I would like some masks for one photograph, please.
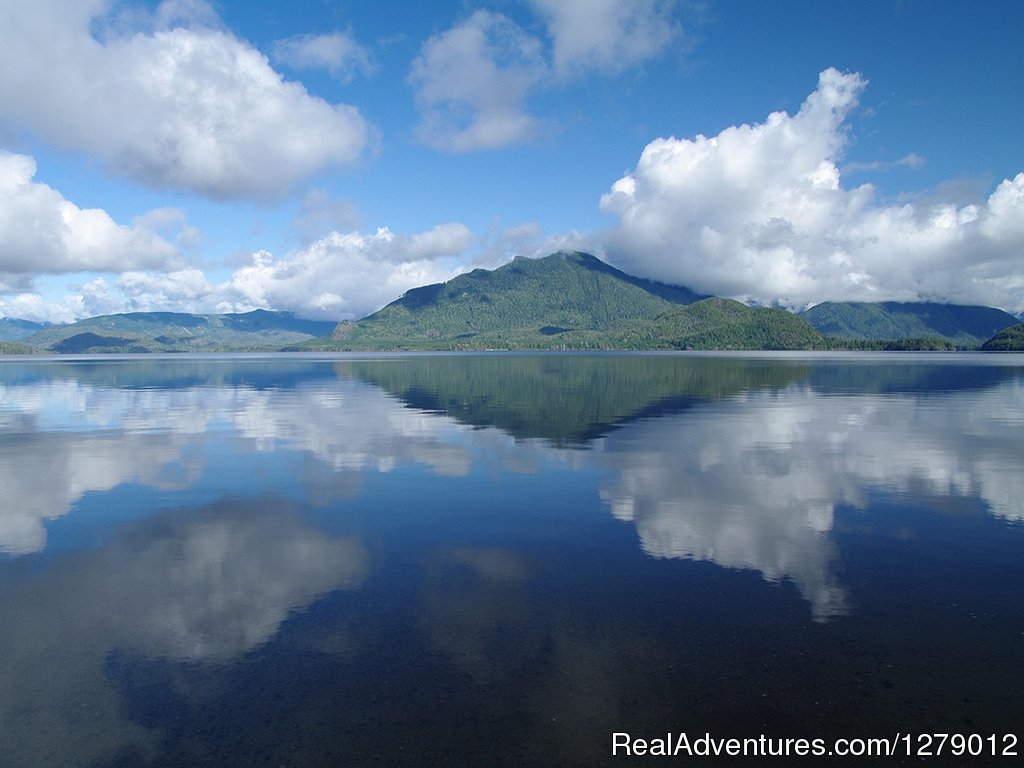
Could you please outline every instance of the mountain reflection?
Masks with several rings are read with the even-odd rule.
[[[105,669],[112,652],[140,653],[149,657],[204,663],[229,661],[271,639],[288,615],[328,591],[358,588],[368,574],[369,556],[361,541],[350,537],[330,537],[304,524],[297,512],[279,500],[261,497],[168,514],[129,526],[110,546],[64,558],[39,577],[0,584],[0,612],[5,618],[0,642],[0,722],[19,724],[5,730],[0,746],[12,764],[62,765],[70,760],[91,762],[109,759],[128,748],[144,753],[153,746],[153,735],[140,725],[122,719],[121,704]],[[81,709],[84,700],[92,703],[88,712]]]
[[[1024,521],[1024,385],[1019,368],[997,362],[974,365],[908,358],[845,362],[841,359],[615,355],[394,356],[274,365],[265,370],[249,363],[175,362],[168,385],[157,387],[159,366],[125,363],[79,368],[22,366],[0,391],[0,552],[25,555],[45,548],[47,523],[68,514],[84,498],[132,482],[160,492],[184,489],[216,472],[217,493],[278,493],[310,500],[357,496],[367,477],[413,468],[453,480],[506,473],[598,471],[600,499],[610,514],[635,526],[641,549],[652,557],[705,560],[727,568],[753,570],[771,582],[792,581],[820,621],[845,613],[849,602],[838,575],[840,554],[833,534],[837,508],[864,509],[882,495],[938,510],[968,509],[980,502],[994,517]],[[224,470],[224,456],[287,456],[304,456],[303,471],[290,479]],[[189,631],[163,626],[158,635],[178,638],[179,653],[204,655],[246,646],[249,628],[226,646],[201,642]]]
[[[809,604],[816,620],[824,621],[848,611],[846,595],[836,575],[838,554],[831,536],[837,505],[865,509],[872,494],[888,494],[947,509],[950,502],[981,500],[994,516],[1024,521],[1024,447],[1019,426],[1024,394],[1019,369],[1008,366],[937,365],[919,360],[895,366],[889,361],[852,362],[674,357],[513,357],[356,362],[339,367],[342,375],[360,376],[397,395],[411,407],[445,414],[480,427],[495,426],[517,438],[542,438],[546,443],[531,448],[557,453],[556,447],[584,443],[592,449],[580,464],[608,471],[600,495],[614,517],[635,524],[643,550],[653,557],[707,560],[728,568],[756,570],[771,582],[792,581]]]
[[[436,356],[348,361],[337,364],[339,376],[371,382],[418,410],[442,413],[462,423],[480,427],[496,427],[517,439],[542,438],[559,447],[585,445],[627,422],[685,410],[701,400],[717,399],[750,389],[777,388],[807,374],[810,369],[800,364],[781,364],[753,358],[654,356],[630,355],[504,355]]]

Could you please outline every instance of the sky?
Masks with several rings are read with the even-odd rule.
[[[800,309],[824,301],[941,301],[1024,311],[1024,6],[1020,1],[862,0],[851,2],[704,0],[297,0],[287,3],[258,0],[0,0],[0,316],[59,322],[125,311],[245,312],[260,307],[331,320],[364,317],[417,286],[561,249],[585,250],[632,274],[758,304]]]

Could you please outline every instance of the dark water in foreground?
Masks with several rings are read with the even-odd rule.
[[[614,765],[613,733],[651,739],[672,736],[842,738],[948,733],[1018,738],[1016,752],[1024,753],[1024,356],[848,356],[812,357],[475,355],[471,356],[154,358],[0,362],[0,766]],[[1016,757],[954,758],[947,747],[930,765],[1019,764]],[[699,765],[709,760],[647,757],[648,764]],[[823,764],[811,757],[767,764]],[[919,757],[878,762],[919,766]]]

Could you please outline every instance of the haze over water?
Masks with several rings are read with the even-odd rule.
[[[722,737],[864,737],[939,732],[1019,735],[1024,668],[1024,356],[1014,355],[479,355],[251,356],[0,361],[0,751],[5,765],[613,765],[612,733],[659,739],[669,732]],[[931,764],[972,764],[944,756]]]

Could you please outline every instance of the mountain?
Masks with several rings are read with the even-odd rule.
[[[712,349],[947,349],[955,346],[975,348],[1018,320],[994,308],[935,304],[826,302],[797,315],[779,308],[751,307],[729,299],[701,296],[684,287],[662,284],[628,275],[587,253],[560,252],[538,259],[520,257],[494,270],[478,269],[441,283],[415,288],[382,309],[358,321],[333,322],[302,320],[292,313],[260,310],[242,314],[204,315],[168,312],[141,312],[94,317],[68,325],[43,327],[27,321],[0,319],[0,333],[19,334],[17,341],[3,343],[0,353],[39,351],[73,354],[156,352],[203,352],[292,350],[631,349],[639,350]]]
[[[295,317],[292,312],[255,311],[239,314],[205,315],[168,312],[140,312],[93,317],[68,325],[48,327],[25,338],[22,342],[36,349],[60,353],[87,354],[100,352],[268,351],[329,334],[336,324],[328,321],[311,321]]]
[[[1024,351],[1024,323],[1020,323],[1001,330],[981,346],[982,351]]]
[[[561,447],[581,447],[631,421],[684,411],[699,403],[726,398],[745,391],[780,389],[808,376],[814,369],[801,361],[768,364],[754,357],[694,357],[670,355],[628,356],[523,354],[511,355],[474,355],[464,359],[446,355],[411,355],[400,359],[357,356],[340,360],[335,367],[340,378],[370,382],[417,410],[441,413],[472,427],[495,427],[518,439],[543,439]]]
[[[0,341],[20,341],[42,330],[52,326],[50,323],[43,323],[6,317],[0,318]]]
[[[689,289],[644,280],[625,274],[591,255],[577,252],[561,252],[539,259],[519,257],[495,270],[477,269],[449,281],[410,290],[403,297],[358,322],[342,322],[329,340],[308,345],[324,348],[353,349],[553,348],[570,343],[577,346],[598,345],[607,333],[639,320],[651,320],[677,305],[693,303],[703,298]]]
[[[1004,311],[989,307],[929,303],[879,302],[823,302],[801,313],[821,334],[842,339],[865,340],[892,340],[938,338],[961,346],[976,347],[1004,328],[1017,323],[1016,318]]]
[[[400,299],[361,321],[340,323],[330,340],[318,340],[303,346],[322,349],[807,349],[822,344],[821,335],[806,321],[785,310],[750,307],[729,299],[703,298],[689,289],[634,278],[585,253],[561,252],[539,259],[519,258],[493,271],[479,269],[444,283],[411,290]]]
[[[819,347],[823,342],[821,334],[805,319],[779,308],[750,307],[737,301],[718,297],[712,297],[686,306],[674,307],[650,321],[637,323],[614,335],[616,348],[633,349],[683,349],[706,350],[722,349],[775,350],[810,349]]]

